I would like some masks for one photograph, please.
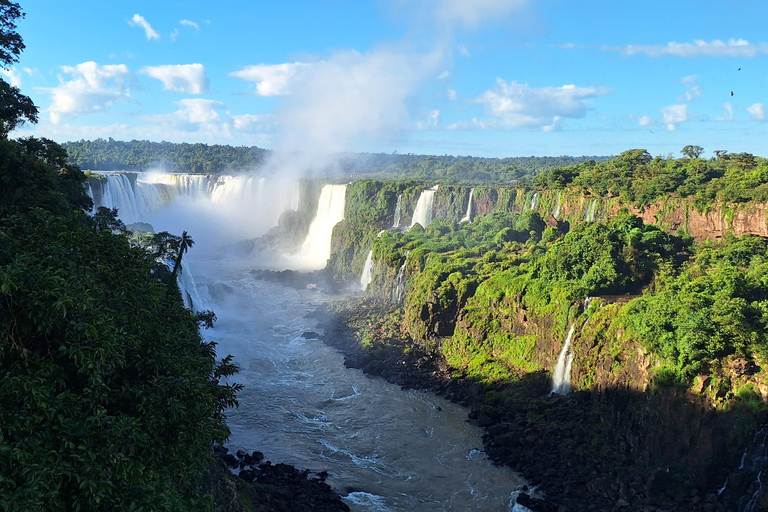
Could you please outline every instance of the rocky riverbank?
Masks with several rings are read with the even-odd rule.
[[[260,452],[247,453],[240,451],[234,454],[230,453],[227,448],[216,446],[214,450],[215,462],[205,483],[205,490],[214,497],[214,512],[349,512],[349,507],[341,500],[341,496],[332,489],[325,481],[328,473],[322,472],[316,474],[281,463],[274,464],[270,461],[264,461],[264,455]]]
[[[738,503],[751,491],[732,487],[723,493],[723,483],[729,476],[728,467],[735,467],[733,446],[727,449],[728,440],[739,442],[750,436],[755,424],[749,422],[737,423],[739,410],[721,414],[674,390],[665,393],[643,394],[624,389],[611,389],[594,392],[578,391],[565,396],[550,395],[550,377],[542,372],[525,375],[515,382],[491,386],[482,386],[457,375],[437,353],[428,351],[401,334],[395,317],[385,315],[392,309],[386,303],[368,298],[332,305],[324,323],[324,340],[345,353],[346,364],[405,387],[432,391],[470,408],[469,417],[485,430],[485,450],[491,459],[519,471],[536,488],[543,499],[532,498],[524,491],[517,500],[532,510],[545,512],[624,510],[681,512],[747,510]],[[707,453],[689,453],[695,449],[700,452],[703,438],[710,445]],[[741,479],[754,486],[748,475]]]

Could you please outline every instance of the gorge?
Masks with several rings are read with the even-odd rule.
[[[451,397],[473,407],[472,418],[486,429],[485,446],[493,459],[520,470],[555,501],[577,511],[589,504],[625,503],[677,503],[686,508],[726,500],[733,483],[718,495],[734,455],[733,448],[746,442],[752,420],[739,420],[739,407],[717,419],[704,420],[708,409],[706,393],[691,406],[678,392],[654,394],[644,407],[642,396],[652,388],[653,356],[623,337],[612,318],[633,296],[603,296],[562,309],[527,305],[511,296],[486,302],[484,277],[467,288],[448,271],[429,270],[441,261],[441,243],[426,251],[421,238],[455,236],[457,224],[473,211],[478,234],[487,230],[504,215],[513,214],[511,227],[497,232],[498,243],[521,248],[528,238],[558,231],[601,229],[594,219],[611,226],[612,220],[632,210],[672,230],[682,226],[698,238],[720,238],[728,232],[761,234],[765,227],[758,213],[763,205],[748,204],[737,207],[733,215],[722,209],[701,214],[688,202],[677,200],[640,209],[615,198],[587,198],[562,190],[529,191],[508,187],[442,185],[438,188],[415,184],[358,180],[344,187],[304,181],[285,187],[291,190],[291,204],[307,215],[283,213],[272,229],[253,247],[276,246],[282,255],[292,253],[276,240],[293,239],[293,253],[301,253],[313,225],[323,224],[330,250],[326,272],[358,289],[367,287],[370,298],[402,305],[399,328],[426,357],[444,358],[454,369],[453,382],[487,381],[480,390],[450,392]],[[552,449],[554,428],[562,428],[560,442],[569,447],[563,460],[572,475],[560,483],[546,476],[554,467],[535,462],[536,454]],[[414,497],[398,502],[373,485],[349,497],[353,506],[400,506]],[[327,428],[336,423],[313,408],[301,412],[282,406],[303,424],[294,429],[305,433],[311,423]],[[355,465],[368,465],[357,451],[320,442],[322,460],[345,457]],[[373,333],[390,311],[388,306],[373,315],[370,326],[354,328],[378,347],[383,336]],[[475,349],[472,341],[491,337],[496,336],[481,368],[467,358]],[[269,268],[287,268],[261,252],[248,253],[251,260],[240,272],[259,259]],[[337,395],[334,387],[327,400],[356,401],[358,383]],[[733,374],[743,388],[761,389],[762,383],[749,373]],[[506,411],[517,408],[541,419],[523,426]],[[605,446],[580,463],[589,467],[573,472],[579,453],[594,451],[596,438]],[[695,493],[682,498],[678,495],[684,478],[694,478]],[[571,380],[575,391],[561,399],[539,400],[552,389],[567,394]],[[502,384],[507,373],[531,376],[510,387]],[[203,273],[204,290],[220,289],[213,275]],[[297,333],[308,326],[288,328],[289,348],[297,344]],[[582,430],[596,419],[604,425],[591,437]],[[658,239],[658,234],[631,220],[632,229]],[[411,232],[401,235],[396,231],[401,219],[410,219]],[[504,491],[487,491],[508,503],[514,486]],[[557,366],[563,366],[553,383],[542,381],[542,371],[558,374]],[[664,470],[679,472],[662,486],[659,474]],[[611,472],[623,463],[632,468],[622,478]],[[688,440],[671,451],[666,440],[675,437]],[[409,387],[434,388],[429,380],[405,383]],[[689,411],[674,416],[654,412],[656,408]],[[311,268],[322,268],[327,253],[322,250]],[[497,257],[492,251],[484,257],[492,268]],[[547,505],[523,501],[536,510],[547,510]],[[491,332],[481,326],[487,321],[498,322]],[[510,333],[502,343],[496,331],[500,329]],[[224,289],[242,287],[235,278]],[[488,381],[489,368],[502,373]],[[664,426],[659,430],[652,426],[651,417]],[[562,415],[566,407],[571,409],[569,422]],[[528,442],[521,445],[511,441],[519,436]],[[608,351],[612,355],[607,367],[603,361]],[[703,229],[697,218],[710,219]],[[426,233],[418,219],[423,219],[430,231]],[[741,476],[741,483],[748,486],[749,476]],[[629,458],[618,464],[621,451]],[[423,412],[414,423],[425,421]],[[580,479],[587,487],[574,486]],[[295,374],[287,381],[296,384]],[[377,501],[362,505],[359,500]]]

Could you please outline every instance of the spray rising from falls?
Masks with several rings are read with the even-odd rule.
[[[460,221],[461,222],[471,222],[472,218],[472,210],[473,198],[474,188],[471,188],[466,212],[464,216]]]
[[[422,191],[413,214],[412,222],[410,226],[411,228],[418,223],[425,229],[431,222],[433,218],[434,202],[434,198],[435,194],[438,189],[437,185],[430,189]]]
[[[575,327],[573,323],[570,328],[563,347],[559,355],[552,377],[552,388],[551,393],[556,394],[568,394],[571,390],[571,369],[573,358],[573,354],[571,350],[571,342]]]
[[[293,255],[290,259],[302,269],[315,270],[323,268],[326,264],[331,254],[331,239],[334,226],[344,219],[346,185],[325,185],[321,191],[317,213],[311,224],[306,238],[297,254]]]

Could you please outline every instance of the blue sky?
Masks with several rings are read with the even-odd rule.
[[[27,47],[18,64],[5,71],[5,78],[33,98],[41,111],[39,124],[18,129],[17,134],[46,136],[60,142],[101,137],[232,144],[307,151],[370,151],[487,156],[570,155],[608,155],[643,147],[655,155],[675,154],[688,143],[703,146],[707,157],[719,149],[767,156],[768,100],[768,2],[761,0],[674,0],[440,0],[196,1],[111,2],[30,0],[20,2],[27,15],[18,25]]]

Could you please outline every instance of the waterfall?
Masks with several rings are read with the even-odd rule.
[[[552,212],[552,216],[556,219],[559,220],[561,206],[562,196],[562,191],[558,191],[556,196],[556,200],[555,205]]]
[[[470,190],[470,193],[466,212],[464,216],[460,221],[461,222],[471,222],[472,214],[472,207],[474,187]]]
[[[294,185],[292,196],[291,205],[291,209],[295,211],[299,210],[301,194],[301,186],[298,180]]]
[[[531,199],[530,208],[528,209],[533,210],[536,208],[536,207],[538,203],[539,192],[535,192],[532,197]]]
[[[306,269],[320,269],[325,266],[331,254],[331,239],[334,226],[344,218],[346,185],[325,185],[321,191],[316,215],[311,224],[306,238],[297,254],[292,258],[298,265]]]
[[[198,290],[191,270],[188,262],[183,258],[181,262],[181,267],[177,277],[177,284],[184,302],[185,307],[195,313],[209,309],[211,309],[207,301],[203,299]]]
[[[392,301],[396,303],[403,303],[405,296],[406,273],[407,254],[406,258],[403,262],[396,275],[394,279],[391,295]]]
[[[575,324],[572,324],[569,331],[562,349],[559,355],[552,377],[552,394],[568,394],[571,390],[571,370],[573,355],[571,348],[571,342],[575,327]]]
[[[402,194],[398,195],[395,211],[394,214],[394,219],[393,224],[391,229],[396,230],[400,228],[401,219],[402,199]]]
[[[216,176],[151,172],[137,173],[105,173],[98,179],[90,179],[87,188],[94,202],[94,210],[100,207],[117,208],[120,219],[128,225],[138,222],[148,222],[158,231],[165,230],[176,234],[186,230],[197,240],[207,239],[217,245],[230,243],[264,234],[268,229],[276,225],[280,214],[291,206],[295,199],[290,192],[296,190],[296,180],[288,178],[220,175]]]
[[[411,228],[418,223],[425,229],[433,219],[434,195],[438,188],[438,185],[430,189],[422,191],[413,214],[412,222],[410,226]]]
[[[360,280],[361,289],[364,291],[366,290],[372,279],[373,262],[372,257],[372,250],[370,250],[367,256],[363,269]]]
[[[592,199],[589,204],[586,213],[585,217],[585,221],[594,222],[596,216],[599,204],[598,199]]]

